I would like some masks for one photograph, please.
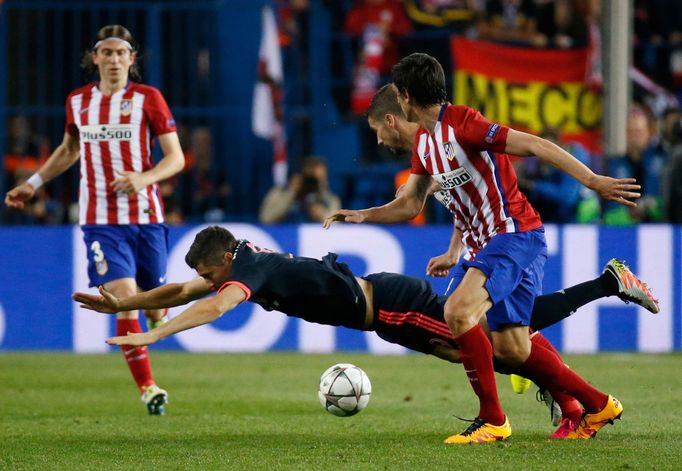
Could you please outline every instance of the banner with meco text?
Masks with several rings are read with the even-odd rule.
[[[594,152],[601,152],[601,129],[602,105],[600,93],[588,87],[585,82],[588,59],[586,49],[557,50],[513,47],[487,42],[453,37],[451,43],[454,68],[454,103],[466,105],[480,111],[491,121],[536,134],[540,134],[548,128],[558,129],[564,139],[578,141]]]

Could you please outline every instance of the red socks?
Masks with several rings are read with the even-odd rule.
[[[550,389],[549,392],[554,400],[557,402],[561,409],[562,413],[562,417],[577,421],[581,418],[583,410],[582,406],[579,401],[564,392],[554,389]],[[542,346],[551,351],[561,360],[561,355],[545,337],[539,332],[536,332],[531,335],[531,342]]]
[[[479,398],[480,406],[479,417],[493,425],[502,425],[506,419],[498,398],[493,367],[493,354],[492,345],[479,324],[454,339],[460,348],[462,363],[474,391]]]
[[[530,355],[526,361],[519,369],[521,375],[531,380],[541,387],[548,389],[556,401],[556,394],[563,392],[577,399],[584,407],[588,413],[593,413],[602,409],[608,400],[608,396],[587,383],[578,375],[567,367],[556,353],[555,349],[543,338],[538,334],[533,338]],[[549,344],[550,349],[543,345],[543,343]]]
[[[147,346],[143,347],[121,346],[121,349],[134,379],[141,392],[147,387],[155,383],[151,370]],[[143,332],[137,319],[116,319],[116,332],[118,336],[126,335],[128,332],[135,333]]]

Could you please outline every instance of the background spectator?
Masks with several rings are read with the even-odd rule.
[[[664,217],[669,223],[682,224],[682,116],[679,110],[676,111],[677,120],[671,126],[668,143],[669,145],[669,160],[665,168],[663,182]]]
[[[538,47],[544,47],[548,45],[548,37],[538,31],[537,11],[532,0],[489,0],[486,5],[484,17],[478,24],[478,35],[482,39],[505,42]]]
[[[303,160],[301,173],[294,174],[290,177],[288,187],[275,186],[269,191],[264,199],[260,209],[260,221],[265,224],[316,222],[322,222],[328,214],[339,209],[341,205],[339,197],[330,191],[328,182],[327,165],[324,159],[317,157],[308,157]]]
[[[357,114],[361,114],[367,109],[374,93],[378,88],[381,82],[381,76],[387,74],[392,66],[400,59],[396,38],[412,31],[412,25],[401,3],[394,0],[358,0],[348,12],[344,27],[344,32],[352,37],[360,38],[355,66],[351,102],[352,111]]]
[[[550,165],[541,162],[537,159],[523,159],[517,162],[517,166],[522,166],[519,175],[519,187],[542,216],[543,221],[555,223],[571,223],[576,221],[576,212],[579,204],[583,198],[581,193],[582,185],[572,177]],[[564,148],[586,165],[590,166],[590,156],[586,149],[578,143],[569,143],[561,140],[557,129],[547,129],[541,136]]]
[[[641,197],[636,208],[629,209],[623,208],[617,208],[613,205],[607,205],[604,221],[609,224],[629,224],[641,222],[653,222],[663,220],[661,182],[667,158],[664,149],[655,141],[656,131],[656,124],[653,116],[650,111],[636,104],[630,111],[627,122],[626,146],[626,154],[612,159],[609,163],[609,175],[618,178],[636,178],[641,187]]]
[[[538,31],[547,38],[549,46],[560,48],[583,47],[587,46],[588,36],[588,24],[585,16],[587,12],[585,8],[576,8],[576,0],[535,0],[537,25]]]
[[[7,149],[4,158],[4,164],[6,175],[5,187],[9,188],[14,187],[19,181],[16,174],[20,171],[22,179],[26,171],[30,174],[36,171],[49,155],[49,144],[47,139],[33,133],[29,119],[24,116],[13,116],[8,119],[7,126]]]
[[[49,155],[49,143],[47,139],[34,133],[32,129],[30,120],[24,116],[13,116],[8,121],[7,144],[7,151],[4,156],[5,188],[12,188],[25,181],[43,164]],[[36,191],[36,197],[27,204],[24,212],[8,208],[3,222],[10,224],[28,224],[33,223],[58,224],[63,222],[64,209],[60,202],[52,198],[45,186]]]
[[[429,27],[441,28],[446,27],[451,29],[458,30],[471,23],[477,13],[480,2],[473,0],[405,0],[404,2],[407,13],[410,19],[419,27]]]
[[[178,132],[182,146],[185,151],[185,168],[182,174],[168,182],[162,189],[169,223],[180,223],[187,220],[194,221],[217,221],[224,220],[232,190],[220,172],[215,172],[214,165],[213,139],[211,129],[207,126],[199,126],[193,129],[181,123],[178,127]]]

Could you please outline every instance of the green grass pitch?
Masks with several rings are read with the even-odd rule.
[[[587,441],[555,441],[545,438],[552,430],[546,407],[536,402],[533,389],[523,396],[512,393],[507,376],[497,376],[501,398],[514,430],[507,442],[468,446],[445,446],[441,441],[448,435],[463,430],[468,425],[453,416],[475,417],[478,406],[461,367],[422,355],[383,357],[356,354],[312,355],[277,353],[256,355],[165,353],[151,352],[157,383],[169,390],[171,400],[166,417],[148,417],[120,355],[82,356],[49,353],[0,355],[0,469],[90,469],[171,470],[179,469],[292,470],[430,470],[463,469],[509,470],[582,469],[682,469],[682,409],[679,402],[682,389],[682,355],[617,354],[567,357],[568,364],[597,386],[621,399],[625,407],[623,420],[605,428],[595,439]],[[325,412],[317,401],[317,382],[322,371],[336,362],[351,362],[365,369],[373,383],[373,394],[367,409],[354,417],[339,418]]]

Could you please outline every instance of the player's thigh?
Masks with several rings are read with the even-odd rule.
[[[445,312],[446,320],[451,319],[467,319],[476,324],[484,314],[492,305],[489,295],[485,288],[487,277],[483,272],[475,268],[469,268],[464,275],[461,281],[453,293],[448,299],[445,305]]]
[[[127,278],[135,279],[136,271],[134,249],[132,245],[128,227],[124,225],[84,225],[82,229],[87,252],[89,284],[90,287],[105,285],[112,281]]]
[[[163,224],[147,224],[138,226],[139,232],[138,232],[135,256],[136,272],[136,278],[138,286],[143,290],[150,290],[166,283],[166,277],[168,253],[168,228]]]

